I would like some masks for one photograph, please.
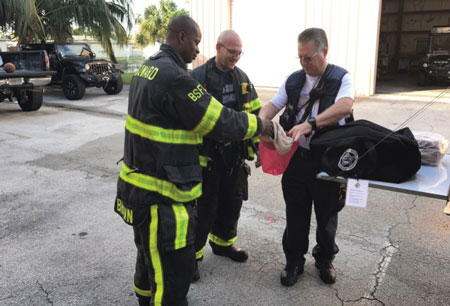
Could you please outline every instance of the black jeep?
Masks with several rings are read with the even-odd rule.
[[[42,44],[31,44],[23,45],[21,50],[46,50],[49,56],[50,64],[50,69],[58,72],[53,76],[50,85],[62,85],[63,92],[66,98],[72,100],[76,100],[80,99],[84,96],[86,87],[102,87],[107,94],[116,94],[120,93],[123,87],[123,82],[119,65],[110,62],[105,60],[99,60],[95,58],[95,53],[92,52],[88,44],[80,43],[70,44],[48,43]]]
[[[422,61],[420,67],[418,83],[419,86],[424,86],[436,82],[450,82],[450,26],[434,26],[431,30],[430,37],[429,50],[426,56]]]

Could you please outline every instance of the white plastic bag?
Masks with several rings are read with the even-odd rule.
[[[413,132],[414,136],[418,143],[421,154],[421,161],[423,165],[434,166],[438,166],[441,161],[446,153],[448,148],[449,142],[445,137],[439,134],[431,132],[426,132],[422,131],[420,132]]]

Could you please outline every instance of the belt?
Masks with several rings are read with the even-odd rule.
[[[307,149],[302,147],[298,147],[295,154],[301,159],[307,160],[311,159],[311,157],[310,150]]]

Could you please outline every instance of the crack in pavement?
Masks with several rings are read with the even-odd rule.
[[[53,305],[53,303],[50,298],[50,295],[48,291],[44,289],[43,285],[37,281],[35,282],[40,286],[38,287],[42,290],[41,291],[45,293],[46,299],[48,304]]]
[[[375,301],[381,304],[381,305],[385,305],[385,303],[377,298],[376,297],[377,292],[381,285],[387,273],[388,267],[395,253],[399,251],[399,246],[394,244],[392,240],[392,233],[395,228],[400,225],[405,224],[411,224],[411,220],[408,212],[416,207],[416,200],[419,198],[415,196],[412,202],[412,206],[404,209],[407,220],[406,222],[399,222],[393,225],[388,229],[387,240],[385,245],[379,252],[381,255],[381,260],[377,263],[377,268],[374,274],[374,282],[372,288],[362,297],[356,300],[343,301],[346,302],[357,302],[362,300],[366,300]],[[336,291],[336,295],[342,302],[343,300],[339,297],[337,289]]]

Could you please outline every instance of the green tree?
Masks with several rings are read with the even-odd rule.
[[[183,9],[179,10],[174,2],[170,0],[160,0],[159,8],[155,5],[150,5],[145,9],[143,18],[139,14],[135,21],[139,24],[139,30],[135,37],[135,44],[141,47],[144,47],[150,44],[160,43],[164,43],[167,32],[169,21],[174,17],[180,15],[190,15],[187,11]]]
[[[128,42],[127,32],[121,23],[126,23],[128,28],[131,30],[133,14],[130,7],[133,0],[0,0],[0,29],[8,29],[12,31],[14,36],[18,38],[19,44],[44,41],[52,39],[56,42],[66,42],[72,40],[72,28],[74,24],[83,31],[90,34],[99,41],[112,61],[116,62],[111,40],[115,38],[120,46],[124,45]]]

